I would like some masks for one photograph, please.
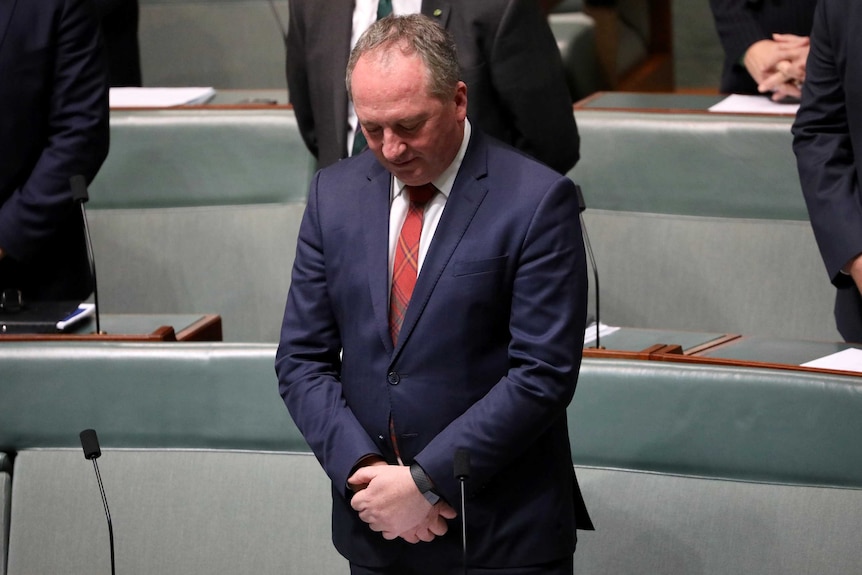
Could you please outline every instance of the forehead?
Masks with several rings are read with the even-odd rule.
[[[427,107],[429,99],[433,99],[429,94],[428,84],[429,80],[427,71],[423,62],[418,56],[411,54],[406,55],[396,48],[385,51],[376,51],[363,55],[357,62],[351,78],[353,99],[356,108],[375,110],[407,105],[411,103]]]

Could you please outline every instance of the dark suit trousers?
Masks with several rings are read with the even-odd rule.
[[[846,342],[862,343],[862,297],[857,289],[854,285],[850,287],[840,288],[837,291],[834,313],[838,330]]]
[[[462,566],[441,571],[440,566],[428,565],[427,561],[417,561],[418,565],[414,565],[411,561],[402,557],[396,564],[381,568],[368,568],[350,564],[350,575],[464,575]],[[567,558],[561,561],[541,565],[524,567],[493,569],[479,568],[468,566],[468,572],[472,575],[574,575],[572,558]]]

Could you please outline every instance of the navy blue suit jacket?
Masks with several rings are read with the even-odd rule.
[[[313,180],[301,229],[276,362],[280,391],[289,410],[333,484],[333,537],[336,548],[350,560],[367,566],[387,564],[404,542],[387,542],[360,520],[350,506],[346,482],[353,466],[366,454],[377,454],[394,463],[387,427],[390,411],[399,427],[399,444],[405,464],[416,460],[434,480],[438,492],[458,510],[460,488],[453,475],[453,455],[459,447],[470,450],[472,467],[467,500],[471,564],[489,566],[531,565],[562,558],[574,552],[576,526],[591,528],[573,470],[565,412],[575,390],[582,352],[587,292],[586,268],[574,185],[569,179],[474,129],[470,144],[422,267],[396,348],[388,332],[388,226],[390,207],[390,176],[369,151],[321,170]],[[460,557],[460,530],[455,520],[444,538],[410,548],[431,558]]]
[[[862,3],[839,0],[819,0],[811,37],[811,45],[801,103],[793,128],[794,146],[801,183],[814,233],[830,279],[838,289],[835,310],[837,325],[844,338],[850,341],[862,342],[862,300],[852,279],[839,271],[847,262],[862,251],[862,194],[860,190],[860,170],[862,163],[862,65],[858,57],[862,52],[862,38],[857,31],[862,18]]]
[[[0,288],[22,288],[27,297],[35,299],[83,299],[91,290],[80,212],[73,202],[69,182],[71,175],[84,175],[88,181],[94,177],[107,155],[109,138],[107,79],[97,22],[90,0],[5,0],[0,3],[0,246],[8,253],[0,263]]]

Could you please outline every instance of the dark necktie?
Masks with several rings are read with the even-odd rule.
[[[420,186],[405,186],[404,191],[408,196],[410,202],[407,214],[401,229],[394,255],[393,272],[390,300],[390,313],[389,318],[390,332],[393,344],[397,343],[398,336],[417,280],[420,238],[423,224],[425,206],[437,191],[431,183]]]
[[[353,143],[351,156],[357,155],[363,151],[367,146],[367,141],[357,119],[357,124]],[[392,13],[392,0],[379,0],[377,12],[377,20],[384,18]]]

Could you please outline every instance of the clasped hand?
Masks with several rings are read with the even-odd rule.
[[[805,79],[807,59],[810,45],[809,38],[790,34],[774,34],[772,40],[762,40],[754,44],[745,52],[744,63],[749,73],[758,85],[758,91],[762,93],[771,92],[771,100],[778,101],[790,97],[798,99],[801,95],[801,86]]]
[[[381,532],[385,539],[390,540],[400,537],[410,543],[427,542],[448,532],[447,519],[454,519],[457,515],[454,509],[442,500],[432,506],[418,490],[407,466],[383,465],[362,466],[348,479],[348,483],[355,492],[351,500],[351,507],[358,512],[359,516],[373,531]]]

